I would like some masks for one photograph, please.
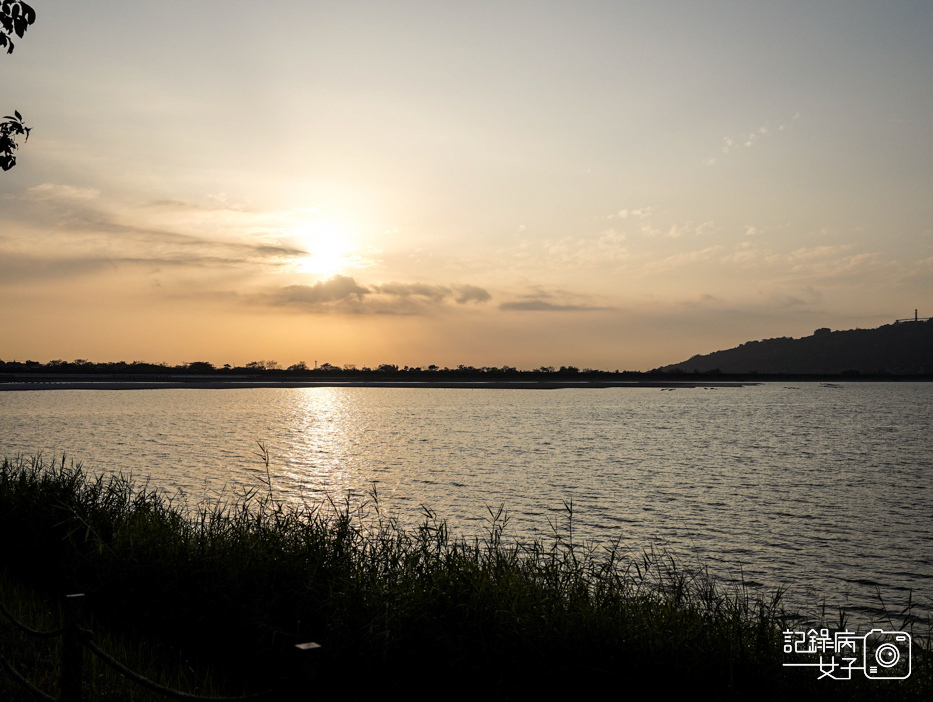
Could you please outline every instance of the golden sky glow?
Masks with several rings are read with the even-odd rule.
[[[0,180],[0,358],[230,362],[268,358],[354,364],[573,366],[644,370],[757,338],[810,334],[816,327],[872,327],[933,306],[933,114],[933,7],[927,3],[851,2],[367,2],[226,1],[135,3],[34,0],[38,20],[9,56],[0,56],[0,111],[19,110],[34,130],[15,167]]]

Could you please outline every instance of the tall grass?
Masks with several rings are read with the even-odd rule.
[[[452,536],[443,520],[425,508],[420,526],[410,530],[380,512],[376,493],[369,502],[287,506],[265,493],[246,491],[227,501],[189,507],[121,476],[90,476],[76,463],[19,458],[0,465],[0,542],[7,574],[49,594],[84,591],[97,620],[132,636],[178,652],[239,690],[266,688],[290,644],[311,640],[322,643],[326,655],[316,695],[356,699],[392,691],[449,698],[472,696],[519,699],[538,696],[602,694],[607,685],[623,694],[674,692],[704,699],[860,698],[865,699],[924,699],[932,691],[928,639],[917,638],[915,673],[904,683],[816,681],[813,673],[782,667],[782,632],[794,618],[783,608],[780,591],[764,599],[741,587],[724,589],[703,572],[681,568],[667,553],[650,550],[631,556],[615,546],[599,547],[572,541],[572,509],[549,542],[506,539],[507,518],[492,510],[486,533],[471,540]]]
[[[191,694],[214,696],[237,693],[237,689],[223,690],[202,670],[197,670],[176,652],[137,637],[128,637],[111,630],[90,618],[85,624],[94,632],[94,640],[105,650],[130,667],[162,685]],[[62,638],[36,638],[19,630],[4,617],[0,616],[0,649],[7,658],[12,658],[18,672],[42,691],[57,697],[60,689]],[[61,627],[64,617],[61,599],[49,597],[17,582],[0,571],[0,601],[18,620],[35,629],[53,632]],[[86,655],[83,688],[85,699],[101,702],[154,702],[166,699],[128,680],[95,657]],[[35,698],[30,691],[0,670],[0,700],[7,702],[34,702]]]

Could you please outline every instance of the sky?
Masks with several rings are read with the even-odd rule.
[[[158,2],[30,0],[38,20],[0,62],[0,115],[19,111],[33,130],[14,167],[0,178],[0,359],[242,363],[266,358],[289,364],[543,366],[646,370],[757,339],[809,335],[817,328],[871,328],[933,309],[933,5],[926,0],[840,1],[469,1],[349,0],[313,2],[196,0]]]

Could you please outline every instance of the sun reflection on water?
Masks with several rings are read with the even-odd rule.
[[[355,450],[357,442],[355,434],[358,414],[353,395],[339,388],[311,388],[301,392],[291,393],[283,397],[288,433],[281,451],[279,470],[288,484],[289,497],[317,504],[329,497],[339,497],[361,493],[362,489],[357,479],[359,458]]]

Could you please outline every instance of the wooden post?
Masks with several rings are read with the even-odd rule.
[[[314,689],[314,685],[320,663],[321,646],[313,642],[297,644],[293,647],[286,692],[287,698],[295,702],[318,698]]]
[[[67,595],[65,599],[65,629],[63,637],[62,668],[60,684],[61,688],[60,702],[81,702],[82,696],[82,678],[83,658],[82,629],[84,622],[84,593]]]

